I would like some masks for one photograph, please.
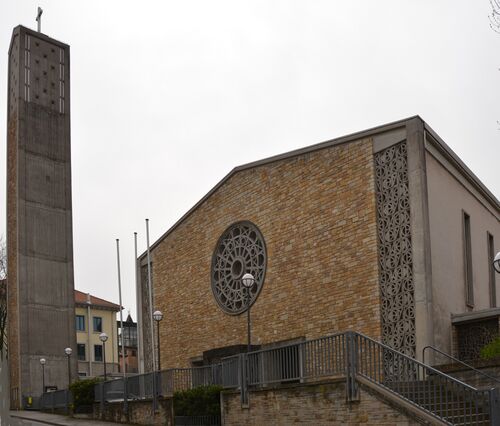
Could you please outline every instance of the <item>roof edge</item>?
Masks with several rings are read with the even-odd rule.
[[[23,32],[35,37],[39,38],[43,40],[57,45],[62,48],[67,49],[70,47],[69,44],[62,42],[47,35],[29,28],[22,25],[18,25],[13,28],[11,39],[9,46],[8,54],[10,55],[13,41],[15,35],[19,35]]]
[[[500,213],[500,202],[496,197],[482,182],[468,167],[460,158],[444,141],[428,124],[424,122],[424,130],[429,133],[433,140],[434,144],[437,148],[459,171],[494,207]]]
[[[150,251],[152,250],[172,232],[215,192],[219,188],[236,173],[245,170],[275,162],[291,158],[304,154],[309,153],[372,136],[376,134],[393,130],[397,128],[406,126],[407,122],[417,118],[423,122],[421,116],[415,115],[410,117],[360,131],[312,145],[283,153],[245,164],[235,167],[227,174],[207,193],[163,234],[150,246]],[[138,259],[142,259],[146,256],[147,252],[145,251],[139,255]]]

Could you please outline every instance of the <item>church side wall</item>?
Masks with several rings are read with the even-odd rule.
[[[210,349],[246,343],[246,314],[228,315],[219,308],[212,294],[210,276],[212,254],[220,236],[229,225],[242,220],[252,221],[262,232],[267,248],[267,273],[262,290],[251,310],[252,330],[252,344],[262,344],[301,337],[312,338],[352,328],[377,339],[381,338],[380,301],[373,155],[371,139],[365,139],[242,170],[233,175],[152,250],[154,306],[165,314],[160,326],[162,368],[188,366],[191,359]]]
[[[451,354],[451,314],[456,314],[490,308],[489,285],[489,270],[491,266],[488,257],[487,233],[493,234],[495,245],[495,254],[500,248],[500,215],[467,181],[434,150],[429,150],[426,155],[431,243],[434,314],[435,346]],[[474,307],[466,307],[465,292],[464,242],[463,229],[463,211],[470,215],[472,268],[474,289]],[[498,286],[499,278],[496,274],[497,288],[496,306],[499,306],[499,293]]]

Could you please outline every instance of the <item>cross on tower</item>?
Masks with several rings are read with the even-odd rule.
[[[37,32],[41,32],[41,18],[43,11],[41,8],[42,7],[38,7],[37,15],[36,20],[38,24],[37,30],[39,31]]]

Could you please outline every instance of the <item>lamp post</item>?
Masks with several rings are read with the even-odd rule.
[[[253,275],[249,273],[245,273],[242,278],[242,283],[246,289],[247,323],[247,354],[251,349],[251,339],[250,306],[250,291],[255,282],[255,279]]]
[[[163,315],[161,311],[157,310],[153,313],[153,318],[155,321],[157,325],[157,355],[158,371],[162,370],[161,369],[160,356],[160,343],[159,324],[162,319],[163,319]]]
[[[496,272],[499,273],[500,273],[500,252],[498,252],[495,257],[493,262],[493,266]]]
[[[65,348],[65,353],[67,357],[68,367],[68,390],[71,384],[71,370],[70,361],[70,357],[72,353],[72,349],[70,347],[66,347],[68,348]]]
[[[104,380],[106,381],[107,378],[106,373],[106,360],[105,347],[105,343],[108,339],[108,335],[106,333],[102,332],[99,336],[99,338],[103,344],[103,352],[104,370]]]
[[[40,361],[40,363],[42,367],[42,395],[45,391],[45,381],[44,368],[46,363],[46,359],[45,358],[41,358]]]

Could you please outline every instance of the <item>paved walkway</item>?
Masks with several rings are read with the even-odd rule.
[[[60,426],[109,426],[117,423],[106,422],[87,419],[83,419],[73,418],[62,415],[53,414],[36,411],[10,411],[10,417],[17,420],[32,422],[35,424],[39,423],[44,424]]]

